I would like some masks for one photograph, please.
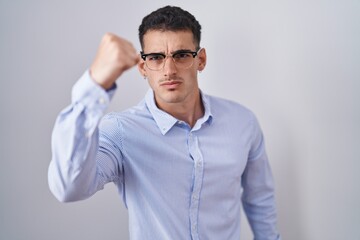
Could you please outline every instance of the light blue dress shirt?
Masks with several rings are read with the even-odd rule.
[[[148,91],[144,100],[137,105],[125,111],[103,115],[116,88],[106,92],[93,81],[87,71],[75,85],[72,94],[72,104],[61,112],[57,118],[52,137],[52,160],[50,164],[48,176],[50,189],[59,200],[64,202],[82,200],[91,196],[109,182],[115,183],[129,212],[130,240],[183,240],[187,239],[240,240],[240,213],[242,204],[256,240],[271,240],[280,239],[276,226],[276,216],[273,180],[265,150],[262,132],[254,115],[247,109],[237,103],[201,94],[205,112],[204,116],[197,121],[193,128],[156,107],[152,90]]]

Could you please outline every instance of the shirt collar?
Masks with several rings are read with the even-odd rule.
[[[147,93],[146,92],[145,101],[147,106],[162,134],[165,135],[179,120],[174,117],[171,115],[158,108],[155,102],[154,94],[152,89],[149,89]],[[206,122],[210,124],[211,124],[212,120],[212,116],[211,111],[209,97],[201,92],[201,96],[203,103],[204,109],[205,111],[204,116],[199,119],[198,120],[192,130],[196,130],[200,129],[201,125]]]

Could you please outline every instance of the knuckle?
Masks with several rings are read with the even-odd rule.
[[[109,33],[105,33],[103,37],[103,40],[107,40],[111,39],[112,35],[112,34],[108,32]]]

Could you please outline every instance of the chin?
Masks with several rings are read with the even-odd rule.
[[[174,91],[170,91],[166,93],[161,95],[160,98],[161,99],[166,103],[170,103],[168,104],[174,103],[178,103],[182,101],[183,101],[183,96],[181,94],[177,93]]]

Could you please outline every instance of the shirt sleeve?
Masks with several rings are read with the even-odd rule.
[[[65,202],[81,200],[89,197],[99,190],[103,188],[104,184],[110,181],[114,181],[118,174],[119,154],[114,154],[117,150],[115,147],[109,148],[105,146],[111,145],[111,140],[105,139],[100,143],[98,125],[105,112],[116,89],[116,85],[107,91],[93,81],[90,76],[87,70],[74,86],[72,90],[72,100],[71,105],[61,111],[56,120],[52,135],[52,157],[48,171],[48,181],[50,189],[56,198],[60,201]]]
[[[256,240],[279,240],[281,239],[276,226],[277,221],[274,192],[274,183],[269,163],[265,149],[265,146],[262,131],[254,115],[252,127],[253,129],[253,137],[247,165],[242,176],[242,184],[243,190],[242,199],[243,207]]]

